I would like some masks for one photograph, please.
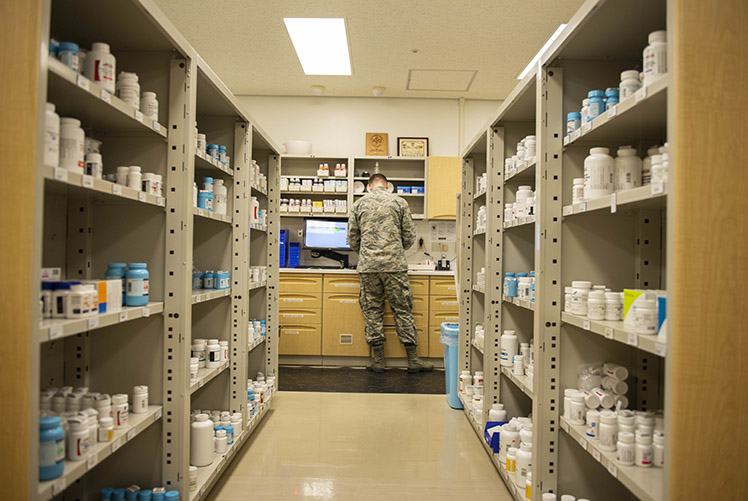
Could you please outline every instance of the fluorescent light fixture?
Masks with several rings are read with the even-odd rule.
[[[286,27],[305,74],[310,75],[351,75],[351,66],[346,31],[345,20],[341,18],[284,18]]]
[[[540,58],[545,52],[561,34],[565,28],[566,28],[567,24],[561,24],[551,36],[517,78],[521,80],[528,74],[537,63]]]

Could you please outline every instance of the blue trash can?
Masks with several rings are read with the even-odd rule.
[[[464,409],[458,394],[458,351],[459,323],[445,322],[441,324],[440,333],[440,341],[444,346],[445,386],[448,404],[455,409]]]

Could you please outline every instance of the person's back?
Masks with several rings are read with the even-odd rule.
[[[354,204],[349,219],[348,242],[352,250],[359,253],[358,269],[361,285],[359,302],[365,321],[365,337],[373,352],[372,362],[367,369],[377,372],[384,372],[384,338],[383,323],[385,296],[389,303],[395,318],[397,335],[408,356],[408,372],[433,371],[433,364],[420,360],[417,355],[418,337],[412,315],[412,297],[407,271],[408,267],[404,251],[415,243],[416,233],[407,202],[387,191],[388,184],[384,175],[376,174],[369,179],[370,193]]]
[[[383,187],[375,187],[371,192],[363,197],[354,204],[349,225],[354,226],[352,233],[354,238],[349,237],[349,243],[354,251],[359,251],[358,272],[362,273],[374,271],[386,272],[407,271],[407,263],[404,251],[415,243],[415,231],[408,204],[402,198],[390,193]]]

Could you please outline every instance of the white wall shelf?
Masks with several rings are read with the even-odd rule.
[[[586,437],[585,425],[573,425],[565,418],[561,417],[561,429],[575,440],[580,447],[586,451],[606,469],[608,473],[626,487],[634,496],[643,501],[664,501],[664,495],[665,473],[664,469],[652,467],[646,468],[620,465],[616,460],[616,453],[599,449],[599,440]]]
[[[476,236],[481,236],[486,234],[486,229],[484,228],[480,229],[478,229],[474,230],[473,235]]]
[[[227,175],[231,176],[235,175],[233,169],[224,165],[213,157],[209,155],[204,154],[201,150],[196,150],[195,158],[196,156],[195,165],[195,169],[207,169],[209,170],[216,169]]]
[[[563,322],[604,337],[611,340],[631,346],[636,347],[640,350],[662,357],[666,356],[667,347],[666,342],[661,339],[657,336],[644,335],[638,334],[631,329],[625,327],[623,321],[602,321],[590,320],[584,317],[564,312],[561,317]]]
[[[254,349],[258,347],[264,343],[266,339],[265,336],[262,336],[256,340],[249,342],[247,349],[248,352],[252,352]]]
[[[529,310],[534,311],[535,309],[535,305],[534,301],[524,300],[517,297],[511,297],[506,295],[502,295],[502,298],[505,303],[512,304],[519,307]]]
[[[471,345],[483,355],[484,353],[484,347],[480,346],[474,338],[471,343]]]
[[[90,448],[87,460],[73,461],[65,460],[65,468],[62,476],[49,481],[39,482],[38,489],[38,500],[49,500],[61,493],[69,486],[85,475],[103,461],[115,453],[125,444],[134,439],[147,428],[162,418],[162,406],[150,405],[147,412],[138,414],[130,412],[128,418],[128,427],[114,431],[114,439],[110,442],[98,442]]]
[[[387,177],[388,181],[397,182],[424,182],[426,178],[420,177]],[[354,181],[360,181],[364,182],[368,181],[369,177],[353,177]]]
[[[525,226],[533,225],[536,221],[536,216],[522,216],[512,221],[504,222],[504,228],[506,229],[518,227]]]
[[[72,116],[81,120],[81,124],[84,128],[94,126],[103,130],[136,131],[148,130],[165,139],[167,134],[166,127],[162,125],[156,120],[145,119],[142,113],[124,102],[104,89],[98,84],[90,80],[66,66],[62,62],[49,58],[48,63],[49,74],[48,81],[48,92],[51,99],[58,104],[57,113],[61,116]],[[70,103],[56,98],[59,96],[71,96]]]
[[[228,296],[230,296],[232,292],[231,288],[227,289],[217,290],[193,290],[192,292],[191,303],[193,304],[200,303],[217,299]]]
[[[78,319],[47,319],[42,321],[38,330],[38,339],[40,343],[57,340],[73,335],[106,327],[162,313],[164,306],[163,302],[151,302],[145,307],[122,307],[121,311],[100,314]]]
[[[197,377],[190,382],[190,393],[193,393],[203,387],[207,383],[219,375],[229,367],[229,361],[227,361],[215,368],[199,368]]]
[[[485,294],[485,287],[481,287],[477,284],[473,284],[473,290],[482,294]]]
[[[166,202],[164,197],[158,196],[101,179],[95,179],[90,176],[77,173],[58,167],[44,166],[44,176],[45,180],[55,183],[70,189],[77,190],[78,193],[88,195],[95,199],[108,200],[112,200],[123,199],[157,206],[164,207]]]
[[[222,215],[212,211],[195,207],[193,207],[193,214],[199,217],[224,223],[231,224],[232,220],[231,216],[226,214]]]
[[[667,102],[668,76],[656,80],[651,84],[642,88],[633,96],[622,101],[616,106],[605,112],[564,138],[564,145],[569,146],[579,143],[590,144],[594,141],[598,142],[615,141],[625,145],[629,140],[655,136],[667,127]]]
[[[197,468],[197,485],[196,490],[189,493],[189,497],[190,501],[198,501],[205,498],[216,481],[233,459],[236,454],[242,447],[268,413],[272,404],[272,400],[261,405],[259,413],[249,420],[245,428],[239,436],[235,438],[234,443],[228,448],[226,453],[221,454],[215,453],[213,461],[210,465]]]
[[[268,284],[266,280],[265,281],[257,282],[250,282],[249,285],[249,290],[252,290],[264,287]]]
[[[667,185],[646,185],[636,188],[615,192],[611,195],[588,200],[578,203],[568,205],[563,208],[563,215],[568,216],[591,212],[604,212],[617,213],[619,206],[626,209],[647,208],[656,208],[661,205],[662,201],[667,195]]]
[[[533,393],[532,386],[528,384],[528,380],[527,376],[519,376],[514,374],[510,368],[503,366],[501,368],[501,372],[524,393],[531,399],[533,398]]]
[[[535,182],[535,172],[536,162],[534,159],[533,161],[524,163],[519,167],[515,169],[513,173],[505,177],[505,183],[511,180],[518,183],[523,182]]]

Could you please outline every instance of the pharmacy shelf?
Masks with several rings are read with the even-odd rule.
[[[251,186],[251,191],[257,193],[258,193],[264,196],[267,196],[267,191],[266,189],[264,190],[259,187],[253,186]]]
[[[280,215],[282,217],[293,217],[316,218],[348,218],[348,212],[342,213],[308,213],[286,212],[281,212]]]
[[[505,366],[501,366],[501,372],[511,381],[524,393],[530,398],[533,399],[533,392],[531,384],[527,384],[529,383],[527,376],[519,376],[514,374],[510,368]]]
[[[39,343],[43,343],[97,329],[161,313],[163,312],[164,306],[163,302],[150,302],[147,306],[141,307],[122,307],[121,311],[100,314],[84,318],[76,319],[51,319],[43,320],[40,324],[38,332],[38,337]]]
[[[190,501],[200,501],[208,494],[216,481],[234,458],[236,454],[255,430],[267,414],[272,405],[272,398],[267,402],[260,405],[260,410],[253,418],[249,420],[245,428],[232,445],[228,447],[227,452],[220,454],[216,453],[212,463],[207,466],[197,468],[197,485],[196,490],[191,492],[189,497]]]
[[[193,207],[193,215],[207,219],[229,224],[232,224],[232,220],[231,216],[227,215],[221,215],[209,210],[203,209],[197,207]]]
[[[249,282],[249,290],[252,290],[264,287],[268,284],[266,280],[265,281],[257,282]]]
[[[232,295],[230,287],[229,289],[215,290],[193,290],[191,298],[191,304],[194,304],[213,300]]]
[[[485,450],[501,477],[512,496],[515,501],[527,501],[524,489],[519,489],[514,482],[513,476],[506,471],[506,466],[500,463],[497,454],[494,454],[486,442],[484,437],[484,433],[479,424],[473,417],[470,411],[470,406],[460,393],[459,397],[463,405],[463,409],[468,420],[472,426]]]
[[[148,130],[165,139],[167,137],[166,128],[157,121],[144,118],[142,113],[102,88],[99,84],[93,82],[56,59],[48,58],[48,101],[56,104],[56,113],[62,117],[69,116],[79,119],[83,128],[93,128],[104,131],[139,131]]]
[[[473,284],[473,290],[483,294],[485,294],[485,287],[481,287],[481,286],[477,284]]]
[[[113,454],[123,445],[132,440],[143,431],[161,418],[162,414],[162,407],[157,405],[149,405],[147,412],[138,414],[130,412],[128,418],[128,428],[113,431],[115,436],[111,442],[98,442],[90,448],[87,460],[79,461],[73,461],[65,460],[63,474],[58,478],[38,484],[38,495],[37,499],[46,501],[58,495],[101,462]]]
[[[147,193],[105,180],[101,179],[95,179],[91,176],[81,174],[70,171],[66,169],[57,167],[44,166],[44,178],[47,180],[64,187],[78,191],[82,194],[101,198],[103,200],[119,200],[123,199],[152,205],[161,207],[165,207],[165,198]]]
[[[426,195],[424,194],[403,193],[398,193],[394,192],[393,195],[396,195],[402,197],[423,197]],[[354,197],[362,197],[366,195],[366,193],[354,193]]]
[[[504,302],[512,304],[519,307],[533,311],[535,310],[535,302],[527,300],[523,300],[517,297],[510,297],[506,295],[501,295]]]
[[[259,346],[266,340],[266,336],[261,336],[260,338],[254,341],[249,342],[247,349],[248,354],[249,353]]]
[[[250,230],[255,231],[267,232],[267,229],[268,231],[267,225],[262,225],[254,223],[250,223],[249,228],[250,226]]]
[[[505,229],[516,227],[533,225],[536,221],[536,216],[532,215],[533,216],[523,216],[516,219],[512,221],[505,221],[503,225]]]
[[[505,177],[505,182],[512,180],[517,183],[522,182],[530,182],[534,184],[535,178],[535,174],[536,160],[532,160],[534,161],[528,163],[524,163],[511,174]]]
[[[348,176],[328,176],[306,175],[282,175],[281,178],[291,179],[293,178],[300,179],[311,179],[332,180],[348,180]],[[283,158],[287,158],[287,156],[283,154]]]
[[[203,151],[197,149],[195,156],[196,157],[195,164],[195,169],[210,169],[208,170],[216,169],[230,176],[234,175],[233,169],[224,165],[219,161],[213,157],[204,153]]]
[[[303,191],[285,190],[280,192],[282,196],[291,195],[300,195],[318,197],[339,197],[346,198],[348,195],[347,191],[343,192],[339,191]]]
[[[616,213],[619,207],[623,206],[626,208],[658,208],[662,205],[662,200],[667,194],[667,185],[661,184],[651,184],[627,190],[617,191],[610,195],[588,200],[582,202],[564,206],[563,211],[563,216],[569,216],[589,212],[609,210],[612,213]]]
[[[631,144],[632,141],[644,138],[661,138],[667,126],[667,93],[669,76],[665,76],[647,86],[643,87],[632,96],[620,102],[617,106],[613,107],[564,138],[563,142],[566,147],[579,143],[587,146],[594,143],[603,143],[612,141],[618,144]]]
[[[633,466],[624,466],[617,463],[615,452],[600,450],[598,440],[587,437],[584,425],[573,425],[565,418],[561,416],[561,429],[570,436],[586,451],[605,467],[609,473],[628,489],[634,496],[643,501],[663,501],[666,478],[664,469],[652,467],[648,468]]]
[[[471,345],[482,354],[484,354],[484,347],[480,346],[474,338],[471,342]]]
[[[397,182],[395,181],[402,182],[425,182],[425,178],[415,177],[387,177],[388,181]],[[354,181],[368,181],[369,177],[354,177]]]
[[[474,236],[485,235],[486,233],[486,228],[481,228],[483,229],[478,229],[474,230],[473,234]]]
[[[219,367],[209,369],[205,368],[199,369],[197,377],[190,382],[190,392],[191,394],[201,388],[207,383],[216,377],[230,366],[228,361],[222,363]]]
[[[481,191],[476,193],[473,198],[476,200],[480,198],[484,197],[487,191],[485,189]]]
[[[563,323],[575,326],[614,341],[629,345],[664,358],[667,352],[666,343],[657,336],[645,335],[638,334],[631,329],[626,327],[622,321],[605,321],[589,320],[588,318],[563,312],[561,318]]]

